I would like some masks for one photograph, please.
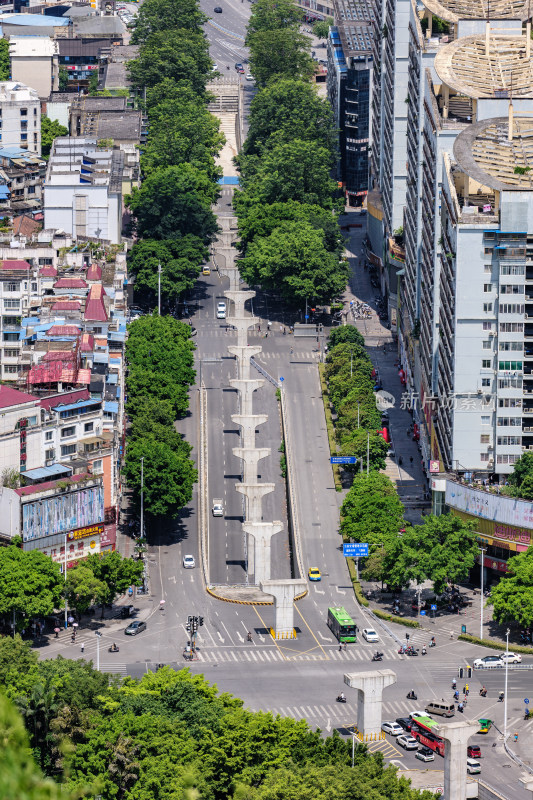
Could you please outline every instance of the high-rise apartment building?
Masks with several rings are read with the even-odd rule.
[[[26,149],[41,156],[41,113],[39,96],[35,90],[17,82],[10,81],[8,82],[0,82],[0,142],[2,147],[12,147]]]

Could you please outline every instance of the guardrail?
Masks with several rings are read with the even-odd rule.
[[[533,664],[523,664],[509,663],[506,667],[510,670],[533,670]],[[505,664],[501,665],[494,664],[494,665],[489,664],[489,665],[474,666],[474,670],[505,670]]]
[[[279,382],[275,379],[262,367],[259,364],[252,356],[250,362],[258,371],[278,389],[280,386]]]
[[[287,411],[284,401],[284,392],[282,387],[280,392],[281,416],[282,421],[285,446],[285,453],[287,469],[287,485],[289,504],[291,514],[294,551],[300,578],[305,578],[305,573],[303,565],[303,557],[301,547],[300,528],[298,508],[295,491],[295,484],[293,473],[295,462],[292,452],[292,446],[290,432],[290,428],[287,417]]]

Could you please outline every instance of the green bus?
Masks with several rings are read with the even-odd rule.
[[[328,626],[333,633],[340,642],[357,642],[357,627],[347,612],[344,607],[330,607],[328,610]]]

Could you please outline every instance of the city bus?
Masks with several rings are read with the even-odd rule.
[[[434,730],[439,724],[429,716],[417,715],[412,720],[411,734],[416,740],[440,755],[444,757],[445,747],[445,743],[443,739],[436,734]]]
[[[357,627],[347,612],[344,607],[335,607],[333,608],[328,608],[328,626],[335,636],[341,642],[357,642]]]

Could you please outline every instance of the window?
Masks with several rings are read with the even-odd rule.
[[[493,304],[491,303],[485,303],[484,302],[483,307],[484,312],[492,312],[493,308]]]
[[[38,142],[38,137],[37,133],[35,133],[33,134],[34,144],[37,144]]]
[[[514,265],[502,264],[500,267],[500,273],[502,276],[506,276],[510,275],[515,276],[520,276],[525,274],[525,265]]]
[[[21,142],[27,142],[28,136],[28,134],[24,132],[21,132]]]
[[[23,117],[27,117],[27,108],[21,108],[20,111],[20,116]]]
[[[4,356],[7,358],[17,358],[19,354],[19,350],[17,349],[5,349],[4,352]]]
[[[21,129],[22,131],[26,131],[27,130],[27,126],[28,124],[27,120],[23,120],[22,122],[21,120]]]
[[[513,376],[511,377],[499,378],[498,383],[498,387],[501,389],[505,389],[512,388],[521,389],[523,382],[522,377]]]
[[[490,321],[487,321],[483,322],[483,330],[486,331],[490,331],[492,328],[492,324]]]
[[[18,366],[16,365],[4,365],[4,373],[7,374],[17,374],[18,372]]]
[[[524,304],[505,304],[499,303],[499,309],[500,313],[519,314],[524,314]]]
[[[521,437],[515,436],[503,436],[497,438],[497,444],[502,446],[519,445],[521,444]]]
[[[507,285],[500,285],[500,294],[512,294],[516,295],[519,294],[524,294],[525,290],[524,285],[515,284]]]
[[[35,106],[33,110],[34,112],[34,117],[38,116],[37,115],[37,109]]]
[[[20,290],[20,283],[18,282],[8,282],[6,286],[6,291],[9,292],[16,292]]]
[[[89,422],[84,424],[84,432],[89,432],[93,431],[94,425],[94,423],[93,422]]]
[[[38,288],[37,282],[32,282],[31,285],[31,291],[33,292],[37,292],[37,288]]]
[[[16,299],[4,299],[4,309],[7,310],[20,310],[20,300]]]
[[[481,383],[482,387],[490,387],[492,382],[490,378],[482,378]]]
[[[522,333],[524,327],[523,323],[514,323],[500,322],[500,332],[511,332]]]
[[[487,255],[491,255],[493,252],[493,248],[489,247],[485,247],[484,250],[484,254]]]
[[[499,361],[499,367],[498,367],[500,371],[522,371],[523,367],[523,362],[517,361]]]
[[[18,334],[16,333],[10,333],[4,332],[3,335],[3,341],[6,342],[11,342],[9,343],[17,342],[19,341]]]
[[[484,271],[487,273],[491,273],[492,271],[492,266],[490,262],[484,264]]]
[[[61,446],[61,455],[64,456],[68,455],[73,454],[76,452],[76,444],[71,444],[69,445],[65,445]]]
[[[523,352],[523,342],[499,342],[499,351],[516,351]]]
[[[492,291],[493,287],[491,283],[487,283],[489,284],[484,284],[484,292],[487,293]]]
[[[490,434],[481,434],[480,437],[480,443],[485,444],[489,444],[490,442]]]
[[[64,438],[69,437],[75,435],[75,426],[68,426],[70,427],[66,427],[61,430],[61,438]]]
[[[486,359],[482,360],[482,368],[486,369],[490,369],[492,365],[492,361],[489,359]]]
[[[97,460],[93,461],[92,466],[92,473],[94,474],[98,474],[102,472],[102,459]]]
[[[481,424],[484,425],[490,425],[491,417],[488,415],[482,415],[481,418]]]
[[[480,453],[480,458],[481,462],[488,462],[489,460],[489,454],[487,453]]]
[[[484,340],[482,343],[482,347],[484,350],[488,350],[492,349],[492,344],[491,340]]]
[[[522,422],[521,417],[510,417],[512,418],[499,417],[497,420],[497,427],[521,427]]]
[[[522,402],[521,398],[499,398],[498,403],[499,408],[519,408],[522,406]]]
[[[48,441],[52,441],[53,439],[53,431],[46,431],[45,434],[45,440]]]
[[[497,463],[500,464],[514,464],[519,458],[519,456],[515,455],[498,455],[497,458]]]
[[[45,450],[45,460],[51,460],[55,458],[55,450],[54,448],[50,448]]]

